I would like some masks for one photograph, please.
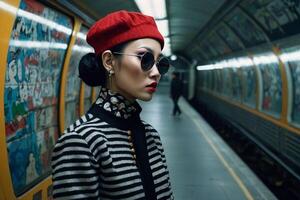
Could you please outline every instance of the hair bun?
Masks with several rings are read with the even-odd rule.
[[[104,86],[105,82],[105,71],[104,67],[99,66],[97,58],[95,53],[88,53],[82,57],[79,63],[79,77],[88,85],[93,87],[94,86]]]

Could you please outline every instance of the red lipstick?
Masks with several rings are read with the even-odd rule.
[[[152,82],[152,83],[146,86],[146,89],[147,91],[152,93],[156,91],[157,83],[158,82]]]

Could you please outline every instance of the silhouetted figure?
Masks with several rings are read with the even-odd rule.
[[[179,78],[179,73],[177,72],[173,72],[172,74],[172,78],[170,92],[170,96],[172,99],[174,104],[173,111],[173,116],[174,116],[178,113],[179,116],[181,114],[181,110],[179,106],[178,105],[178,101],[181,95],[182,95],[182,91],[183,85],[182,87],[182,82]]]

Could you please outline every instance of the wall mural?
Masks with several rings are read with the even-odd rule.
[[[5,120],[7,147],[9,158],[9,165],[14,189],[16,194],[21,193],[44,176],[49,175],[50,171],[50,164],[52,148],[58,136],[57,117],[58,92],[60,80],[60,75],[67,46],[72,30],[72,24],[71,19],[34,1],[22,0],[17,15],[13,28],[9,47],[7,60],[4,98]]]
[[[289,65],[292,77],[293,96],[292,116],[292,120],[297,123],[300,124],[300,90],[299,86],[300,84],[300,62],[292,62],[294,63],[289,63]]]
[[[243,67],[242,72],[242,76],[244,95],[243,93],[244,99],[243,97],[243,102],[249,106],[255,108],[256,104],[256,86],[257,88],[256,81],[257,83],[255,68],[252,66],[248,67]]]
[[[282,55],[280,55],[287,58],[282,60],[285,63],[287,72],[288,77],[288,82],[292,84],[288,85],[291,87],[289,91],[291,91],[292,95],[291,118],[292,122],[296,123],[299,127],[300,123],[300,86],[299,88],[300,82],[300,67],[299,46],[293,46],[295,47],[291,47],[282,49]]]
[[[260,69],[262,75],[263,89],[263,96],[262,107],[263,111],[264,111],[277,117],[279,117],[280,113],[281,113],[282,97],[282,83],[279,66],[278,63],[270,63],[268,64],[263,64],[259,65],[259,69]]]
[[[235,100],[240,101],[241,101],[242,90],[240,71],[238,68],[233,67],[232,70],[232,75],[231,73],[232,77],[231,79],[232,83],[232,96]]]
[[[88,31],[87,27],[82,26],[76,37],[75,45],[74,46],[72,50],[68,72],[66,89],[65,98],[66,103],[65,110],[66,114],[65,115],[65,129],[73,123],[79,118],[79,102],[80,88],[81,80],[79,77],[78,69],[80,58],[81,60],[82,56],[90,52],[93,52],[93,49],[87,44],[86,39],[86,35]],[[88,90],[88,88],[85,89]],[[73,88],[78,88],[76,89]]]
[[[264,29],[270,39],[274,40],[287,37],[300,32],[300,0],[259,0],[261,1],[253,0],[246,0],[241,3],[241,6],[255,18]]]

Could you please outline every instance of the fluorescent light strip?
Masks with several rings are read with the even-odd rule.
[[[287,62],[300,61],[300,51],[298,50],[296,51],[283,53],[283,54],[279,56],[282,61],[283,62]]]
[[[141,12],[147,15],[153,16],[155,19],[159,19],[166,18],[167,14],[166,13],[166,9],[165,0],[135,0],[135,1]]]
[[[26,11],[19,9],[17,13],[18,15],[29,19],[33,21],[35,21],[42,24],[49,26],[49,27],[65,33],[69,35],[72,33],[72,29],[66,27],[57,23],[47,19],[39,16],[35,14],[30,13]]]
[[[63,49],[63,50],[67,49],[67,44],[63,43],[44,42],[36,41],[25,41],[15,40],[11,40],[10,42],[10,46],[20,47],[25,48],[32,48],[47,49],[51,48],[52,49]]]
[[[9,12],[13,14],[16,14],[17,12],[17,8],[14,7],[2,1],[0,1],[0,8],[4,9],[4,10]]]
[[[74,45],[72,50],[74,51],[83,52],[87,53],[94,52],[93,48],[83,46],[75,45]]]
[[[255,65],[267,64],[278,63],[278,58],[273,54],[267,54],[265,55],[254,56],[253,58],[253,61]]]
[[[167,37],[169,34],[168,24],[168,20],[156,20],[156,24],[157,24],[159,30],[164,37]]]
[[[214,64],[207,65],[197,66],[197,70],[212,70],[216,69],[231,68],[235,68],[244,67],[253,66],[253,63],[251,59],[247,57],[237,57],[239,58],[235,58],[221,61]]]

